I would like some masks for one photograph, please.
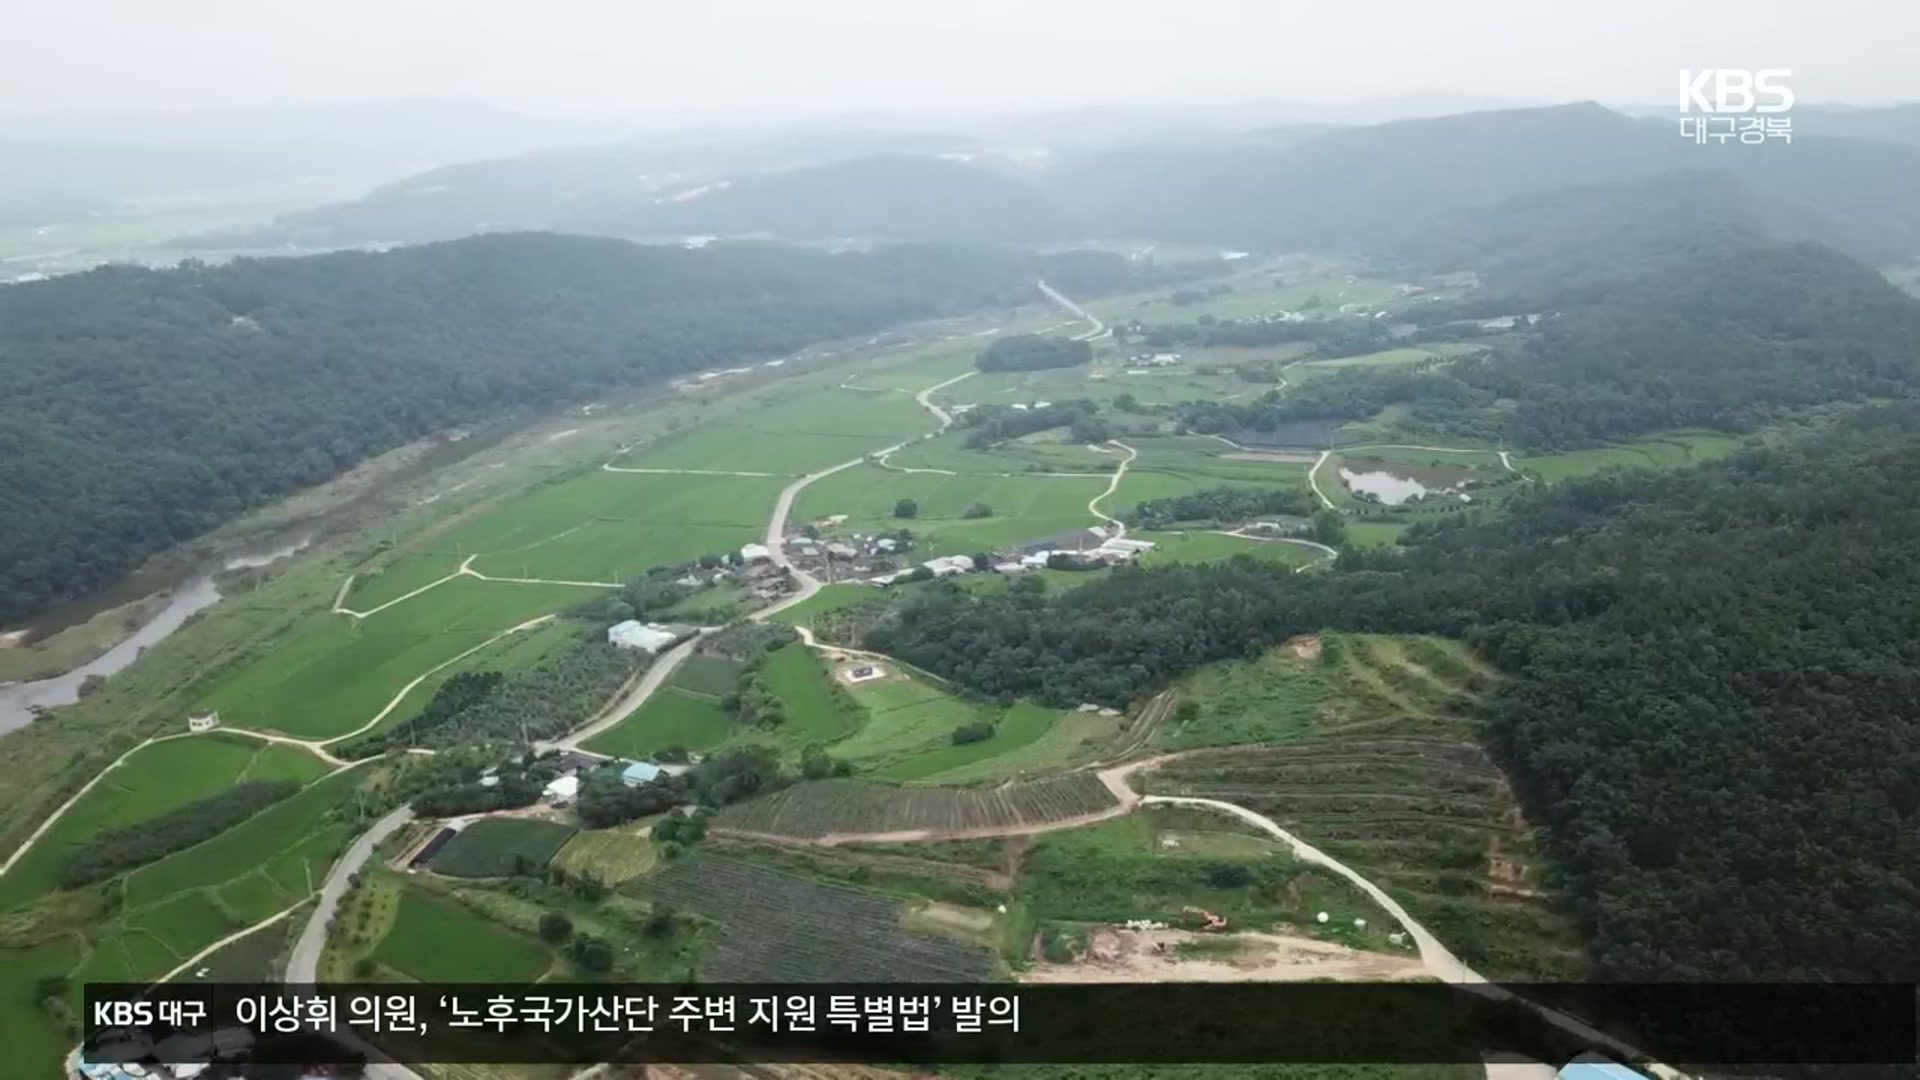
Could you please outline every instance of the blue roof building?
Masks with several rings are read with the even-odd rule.
[[[1648,1080],[1644,1075],[1630,1068],[1594,1054],[1583,1054],[1559,1070],[1557,1080]]]
[[[621,773],[622,782],[629,786],[637,786],[654,781],[663,775],[664,771],[659,766],[645,762],[636,762],[628,765]]]

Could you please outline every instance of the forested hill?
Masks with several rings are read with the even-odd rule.
[[[1332,629],[1466,635],[1506,673],[1493,699],[1492,743],[1536,820],[1546,822],[1583,905],[1597,975],[1627,980],[1915,978],[1920,972],[1920,672],[1920,639],[1910,598],[1920,593],[1920,408],[1905,406],[1854,415],[1819,437],[1681,474],[1612,474],[1519,497],[1494,519],[1431,530],[1406,552],[1346,553],[1329,573],[1293,574],[1260,560],[1130,571],[1051,597],[1020,587],[999,595],[938,591],[872,632],[867,643],[988,693],[1122,704],[1203,663],[1244,656],[1298,633]]]
[[[1327,133],[1292,145],[1200,149],[1108,158],[1097,185],[1071,184],[1081,169],[1064,166],[1055,193],[1064,204],[1112,234],[1233,243],[1239,246],[1393,254],[1442,219],[1512,199],[1576,186],[1632,182],[1666,174],[1712,171],[1734,176],[1787,216],[1804,215],[1819,228],[1809,235],[1865,258],[1909,258],[1920,245],[1920,213],[1907,193],[1920,169],[1920,146],[1861,139],[1801,136],[1789,144],[1701,147],[1679,137],[1672,124],[1635,120],[1590,103],[1407,120]]]
[[[1073,232],[1069,216],[1047,196],[1027,184],[976,165],[925,155],[883,154],[776,172],[745,176],[644,202],[591,208],[562,220],[561,228],[589,233],[636,236],[683,234],[739,235],[765,233],[787,238],[816,239],[850,238],[987,242],[1029,242],[1059,238]]]
[[[1489,355],[1429,369],[1358,369],[1310,381],[1292,392],[1245,403],[1197,403],[1187,408],[1186,421],[1199,431],[1265,430],[1299,419],[1361,420],[1397,403],[1409,407],[1408,422],[1437,435],[1498,441],[1522,449],[1578,446],[1646,432],[1692,427],[1740,431],[1788,413],[1823,404],[1909,396],[1920,388],[1920,305],[1868,268],[1820,245],[1774,241],[1729,224],[1664,233],[1630,244],[1599,243],[1593,254],[1577,247],[1524,263],[1532,276],[1516,303],[1545,305],[1544,318],[1516,344],[1501,345]]]
[[[375,253],[353,253],[156,271],[119,266],[0,291],[0,626],[115,579],[146,557],[282,494],[329,478],[367,457],[438,430],[590,397],[610,388],[775,354],[811,341],[869,331],[906,320],[1032,298],[1036,276],[1088,293],[1118,285],[1130,272],[1117,256],[1040,257],[957,247],[905,246],[864,254],[829,255],[763,245],[722,245],[699,251],[644,247],[608,240],[521,233]]]

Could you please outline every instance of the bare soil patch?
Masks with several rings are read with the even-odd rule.
[[[1289,640],[1282,645],[1294,656],[1305,661],[1319,661],[1323,647],[1322,639],[1317,635],[1303,635]]]
[[[1070,964],[1039,963],[1024,972],[1021,981],[1034,983],[1306,981],[1316,979],[1387,981],[1427,977],[1428,973],[1417,957],[1363,952],[1342,945],[1305,938],[1263,933],[1207,934],[1182,930],[1131,930],[1103,926],[1090,934],[1087,954]],[[1220,951],[1215,955],[1181,957],[1179,947],[1203,942]]]

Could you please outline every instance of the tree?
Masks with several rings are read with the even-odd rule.
[[[917,517],[918,511],[918,503],[912,498],[903,498],[896,503],[893,509],[893,516],[897,519],[912,519]]]
[[[575,937],[568,948],[568,955],[579,967],[588,972],[601,973],[611,970],[614,962],[614,952],[607,942],[595,936],[582,934]]]
[[[811,780],[822,779],[832,776],[835,770],[835,762],[819,744],[809,744],[803,752],[801,765],[803,778]]]
[[[992,557],[990,553],[984,552],[976,552],[971,557],[973,569],[978,572],[985,572],[992,568]]]
[[[631,620],[636,617],[637,612],[633,605],[622,599],[614,598],[606,602],[603,617],[605,621],[615,623]]]
[[[674,931],[677,914],[672,906],[664,902],[655,902],[642,925],[642,931],[647,937],[658,939],[671,937]]]
[[[962,725],[954,729],[950,735],[950,742],[954,745],[961,745],[988,740],[994,736],[996,729],[993,722],[982,720]]]
[[[1322,510],[1314,514],[1312,520],[1312,532],[1315,540],[1328,546],[1338,548],[1346,542],[1347,530],[1344,518],[1336,512],[1329,510]]]
[[[538,922],[538,932],[540,937],[551,943],[557,944],[566,940],[573,932],[573,922],[564,912],[550,910],[542,913]]]
[[[989,505],[981,501],[975,501],[967,506],[962,513],[963,519],[980,519],[992,516],[993,510]]]

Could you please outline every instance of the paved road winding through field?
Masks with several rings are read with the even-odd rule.
[[[1112,331],[1103,322],[1076,303],[1051,287],[1043,279],[1037,283],[1039,290],[1055,303],[1081,319],[1091,324],[1091,328],[1072,339],[1078,341],[1090,341],[1103,339],[1112,336]]]
[[[1110,539],[1120,539],[1126,537],[1127,527],[1123,520],[1107,515],[1098,508],[1098,504],[1114,493],[1131,465],[1138,455],[1135,449],[1117,440],[1110,440],[1111,445],[1120,447],[1127,455],[1112,474],[1106,489],[1089,501],[1087,505],[1088,512],[1109,524],[1114,529]]]
[[[318,983],[318,966],[325,943],[328,927],[351,884],[351,879],[364,865],[379,844],[414,818],[412,807],[404,805],[379,820],[357,839],[333,866],[323,884],[317,902],[292,950],[284,981],[289,986],[312,985]],[[418,1074],[403,1065],[387,1062],[369,1062],[363,1074],[371,1080],[424,1080]],[[376,1054],[378,1050],[344,1029],[341,1034],[355,1043],[362,1052]]]

